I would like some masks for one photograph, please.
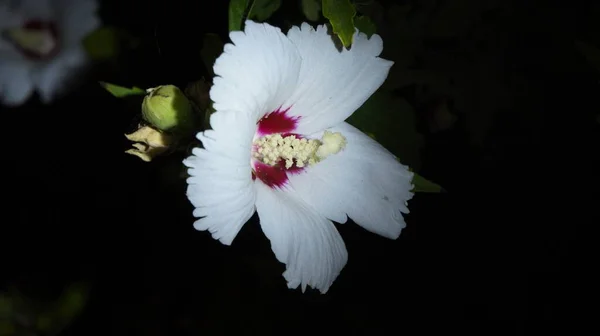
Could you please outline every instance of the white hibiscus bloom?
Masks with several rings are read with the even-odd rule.
[[[402,213],[408,213],[407,202],[412,196],[412,173],[382,146],[344,121],[370,97],[383,83],[393,62],[378,57],[382,50],[382,39],[376,34],[369,39],[356,31],[351,49],[339,51],[324,25],[314,29],[305,22],[300,28],[294,27],[285,35],[277,27],[246,21],[245,32],[231,32],[232,44],[228,44],[214,66],[215,78],[210,93],[216,112],[209,118],[212,129],[198,134],[204,148],[196,148],[184,162],[189,169],[187,196],[195,208],[194,216],[199,218],[193,225],[198,230],[207,230],[223,244],[230,245],[242,226],[257,210],[262,229],[270,241],[277,259],[287,266],[283,275],[291,288],[311,286],[325,293],[347,262],[347,252],[344,242],[332,222],[345,223],[348,217],[367,230],[392,239],[397,239],[405,225]]]
[[[48,103],[58,94],[63,93],[69,79],[73,79],[78,70],[87,63],[88,59],[82,44],[82,39],[99,26],[100,22],[96,15],[97,5],[94,0],[0,0],[0,103],[13,106],[22,104],[30,97],[34,90],[38,91],[43,102]]]

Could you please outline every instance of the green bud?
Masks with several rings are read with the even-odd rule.
[[[194,123],[194,116],[191,104],[182,91],[174,85],[166,85],[146,90],[148,93],[144,98],[142,105],[142,113],[144,120],[160,130],[169,132],[178,133],[187,132],[193,129]]]

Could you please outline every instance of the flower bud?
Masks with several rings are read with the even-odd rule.
[[[150,162],[155,158],[165,153],[173,147],[176,143],[173,137],[147,126],[140,126],[135,132],[125,135],[127,139],[133,142],[133,149],[126,150],[126,153],[136,156],[146,162]]]
[[[142,113],[144,120],[161,131],[176,133],[186,133],[194,129],[194,117],[192,107],[189,101],[181,90],[173,85],[164,85],[152,89],[148,89],[148,94],[144,99],[142,105]]]

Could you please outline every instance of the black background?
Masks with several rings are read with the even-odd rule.
[[[592,2],[529,1],[515,3],[513,20],[498,26],[508,38],[503,48],[506,66],[524,76],[532,90],[512,93],[523,97],[520,104],[496,118],[482,146],[471,145],[461,119],[452,130],[426,135],[422,174],[446,187],[447,194],[417,194],[410,204],[407,228],[396,242],[370,234],[354,224],[337,225],[349,249],[349,262],[327,295],[288,290],[281,274],[284,268],[275,258],[254,216],[228,248],[193,228],[192,208],[181,185],[171,183],[164,170],[177,164],[177,158],[164,159],[148,164],[122,152],[130,146],[122,135],[134,126],[137,110],[126,109],[123,102],[108,95],[96,84],[96,80],[147,87],[170,83],[182,86],[207,74],[197,50],[206,31],[227,36],[227,5],[224,0],[209,3],[175,1],[104,1],[101,14],[107,24],[125,27],[148,44],[126,55],[120,71],[98,69],[86,84],[50,106],[43,106],[34,99],[19,109],[1,108],[3,157],[2,285],[16,284],[26,292],[49,298],[56,296],[66,284],[80,279],[93,283],[90,303],[66,333],[76,335],[162,335],[277,334],[336,331],[345,334],[427,334],[431,333],[492,334],[533,334],[560,330],[572,332],[586,320],[584,287],[588,267],[577,226],[588,218],[581,200],[592,192],[595,180],[583,177],[597,169],[589,159],[597,155],[598,76],[573,46],[574,39],[598,39],[598,12],[593,12]],[[284,22],[278,16],[272,22]]]

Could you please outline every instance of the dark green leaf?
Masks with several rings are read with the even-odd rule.
[[[242,26],[246,9],[248,6],[248,0],[230,0],[228,14],[229,27],[229,31],[238,31],[242,30]]]
[[[424,178],[421,176],[413,172],[414,174],[412,184],[413,182],[414,187],[413,192],[418,192],[439,193],[444,191],[444,190],[441,186]]]
[[[302,5],[302,10],[305,16],[308,20],[314,21],[318,21],[320,16],[321,6],[321,0],[302,0],[301,7]]]
[[[57,316],[63,319],[71,319],[82,310],[86,302],[89,291],[88,285],[84,283],[77,283],[69,286],[61,296],[57,303],[55,313],[56,311]]]
[[[6,318],[12,314],[13,312],[13,305],[12,301],[10,297],[1,293],[0,294],[0,319]]]
[[[114,58],[118,55],[120,46],[119,37],[119,33],[115,28],[107,27],[103,27],[96,30],[87,36],[83,41],[83,45],[90,58],[94,60],[105,60]]]
[[[201,57],[210,75],[214,76],[213,70],[213,66],[216,59],[223,51],[224,44],[223,43],[218,35],[208,33],[210,34],[205,34],[204,38],[203,47],[201,51]]]
[[[17,335],[17,329],[14,323],[10,320],[6,319],[7,320],[1,319],[0,320],[0,336],[12,336]]]
[[[259,21],[265,21],[279,8],[281,4],[281,0],[254,0],[252,4],[248,14],[248,18]]]
[[[84,38],[83,43],[84,48],[91,59],[99,61],[104,61],[114,59],[126,49],[133,48],[139,45],[139,39],[124,31],[119,29],[107,26],[96,30]]]
[[[139,87],[135,86],[130,89],[125,87],[112,84],[104,82],[100,82],[100,85],[114,96],[118,98],[121,98],[129,96],[137,96],[146,94],[146,90],[140,89]]]
[[[354,23],[355,27],[361,32],[365,34],[370,38],[372,35],[376,33],[376,27],[375,25],[368,16],[360,16],[355,18]]]
[[[81,312],[87,300],[89,290],[88,285],[82,283],[70,285],[50,308],[50,309],[42,313],[37,317],[36,324],[37,329],[47,334],[55,333],[71,323],[76,316]]]
[[[351,46],[354,32],[355,32],[354,23],[354,18],[356,14],[355,8],[349,0],[322,0],[322,13],[329,21],[333,29],[333,32],[338,35],[343,45],[347,48]]]
[[[200,80],[189,83],[185,89],[184,92],[187,97],[199,111],[200,115],[204,115],[205,111],[208,107],[210,103],[210,97],[209,93],[210,89],[210,83],[200,78]]]
[[[381,144],[400,159],[402,163],[418,170],[420,165],[420,149],[423,143],[422,135],[417,132],[415,122],[415,117],[413,108],[405,99],[393,97],[391,93],[384,91],[378,91],[369,98],[347,121],[365,133],[370,134]]]
[[[108,83],[104,82],[100,82],[100,85],[110,93],[116,97],[120,98],[135,95],[145,95],[146,91],[138,87],[128,88]]]

